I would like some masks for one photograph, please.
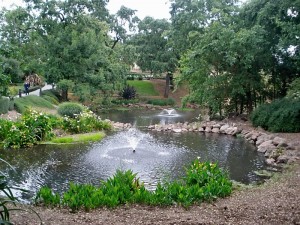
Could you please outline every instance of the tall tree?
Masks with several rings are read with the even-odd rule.
[[[139,33],[132,38],[131,41],[136,47],[138,55],[137,63],[143,71],[149,71],[154,74],[161,74],[168,71],[174,72],[176,67],[176,63],[177,61],[174,54],[174,50],[168,46],[168,40],[169,38],[168,33],[170,29],[170,23],[165,19],[155,19],[151,17],[146,17],[138,24]]]

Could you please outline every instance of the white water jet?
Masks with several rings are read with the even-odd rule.
[[[159,115],[159,116],[174,117],[180,116],[175,109],[171,108],[167,108],[169,109],[163,109],[163,110]]]
[[[126,135],[127,142],[128,142],[133,151],[134,152],[135,152],[137,147],[139,143],[139,142],[147,135],[143,133],[138,131],[137,129],[133,128],[131,129],[127,132],[126,132],[125,136]]]

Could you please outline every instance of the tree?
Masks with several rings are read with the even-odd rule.
[[[139,33],[137,34],[130,40],[132,44],[136,46],[136,50],[138,55],[137,63],[143,71],[149,71],[153,74],[161,74],[171,70],[171,72],[175,71],[177,61],[174,54],[173,49],[168,46],[168,34],[170,27],[170,23],[165,19],[155,19],[151,17],[146,17],[138,24]]]

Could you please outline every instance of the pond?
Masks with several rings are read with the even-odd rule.
[[[225,135],[202,133],[161,133],[148,131],[145,126],[156,123],[172,123],[195,119],[196,114],[191,112],[179,113],[175,116],[164,116],[154,111],[141,111],[137,112],[116,112],[102,117],[109,117],[116,121],[133,123],[135,127],[129,130],[112,133],[100,142],[89,144],[63,145],[39,145],[30,149],[12,150],[1,150],[0,155],[15,167],[15,171],[9,170],[5,172],[9,174],[14,186],[31,190],[26,194],[14,193],[24,200],[28,200],[33,197],[38,189],[43,186],[48,186],[59,192],[64,191],[68,188],[69,182],[99,184],[103,180],[113,175],[117,169],[127,170],[131,169],[140,179],[148,189],[155,189],[157,183],[180,178],[185,172],[184,168],[190,165],[192,161],[199,157],[201,161],[208,161],[218,162],[221,167],[228,171],[231,179],[245,183],[251,183],[260,180],[253,172],[264,168],[264,156],[257,153],[254,146],[248,143],[243,139]]]

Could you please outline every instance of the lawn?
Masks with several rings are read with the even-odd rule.
[[[128,85],[132,86],[136,89],[138,94],[141,96],[159,96],[159,92],[156,90],[155,90],[154,86],[151,82],[147,81],[135,80],[129,80],[127,81]]]
[[[15,108],[19,113],[23,113],[25,112],[27,108],[41,108],[54,109],[55,107],[48,101],[41,97],[33,95],[28,95],[28,96],[20,98],[15,98],[14,100]]]

